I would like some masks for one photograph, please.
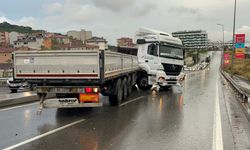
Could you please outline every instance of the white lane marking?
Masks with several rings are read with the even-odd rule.
[[[39,102],[37,102],[33,103],[27,104],[16,106],[6,108],[0,109],[0,112],[5,111],[6,111],[18,108],[29,106],[33,106],[34,105],[39,104]]]
[[[138,97],[134,99],[123,103],[118,106],[121,107],[130,103],[141,99],[145,97],[146,96],[141,96],[139,97]]]
[[[219,94],[218,89],[219,91],[218,84],[218,80],[216,83],[216,91],[215,106],[214,117],[213,134],[213,150],[223,150],[223,144],[222,131],[221,120],[221,116],[219,100]]]
[[[81,120],[76,121],[61,127],[55,129],[50,131],[34,137],[19,143],[11,146],[4,149],[2,150],[11,150],[26,144],[42,138],[55,133],[67,128],[80,123],[85,121],[85,119],[81,119]]]

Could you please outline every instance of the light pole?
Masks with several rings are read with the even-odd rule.
[[[224,60],[224,49],[225,47],[224,42],[225,44],[224,39],[224,25],[222,24],[217,24],[217,25],[222,27],[222,31],[223,39],[222,43],[223,41],[222,45],[223,49],[222,47],[222,51],[221,64],[221,68],[223,66]]]
[[[223,50],[224,52],[224,25],[222,24],[217,24],[217,25],[222,27],[222,29],[223,41],[222,40],[223,44],[222,42]]]
[[[232,47],[232,51],[231,66],[231,70],[233,70],[234,61],[235,47],[235,29],[236,15],[236,3],[237,5],[236,1],[237,0],[235,0],[234,7],[234,12],[233,27],[233,32]]]

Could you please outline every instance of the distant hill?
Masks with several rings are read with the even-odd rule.
[[[25,26],[13,25],[7,22],[4,22],[0,23],[0,32],[11,32],[13,31],[21,33],[29,33],[42,32],[46,32],[43,30],[34,30],[30,27],[29,26]]]

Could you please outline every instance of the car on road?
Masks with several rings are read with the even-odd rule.
[[[12,93],[15,93],[19,90],[28,89],[33,90],[33,86],[30,84],[26,82],[16,81],[15,82],[13,78],[9,78],[7,81],[7,84]]]

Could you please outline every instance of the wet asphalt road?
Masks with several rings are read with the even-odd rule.
[[[36,111],[39,103],[33,103],[22,107],[5,110],[0,110],[0,149],[5,148],[49,132],[79,120],[81,121],[69,127],[17,147],[17,149],[80,149],[95,150],[99,149],[130,150],[136,149],[141,150],[189,149],[206,150],[212,149],[214,137],[214,117],[216,93],[216,83],[220,86],[218,69],[220,60],[220,55],[215,53],[210,67],[205,70],[196,72],[189,73],[187,77],[183,88],[177,87],[167,91],[156,93],[149,91],[134,91],[131,97],[119,107],[112,107],[108,106],[106,98],[102,98],[106,105],[102,108],[86,109],[50,109],[44,110],[41,116],[36,116]],[[233,141],[230,132],[227,115],[222,113],[223,144],[225,149],[233,149]],[[221,111],[225,111],[224,104],[220,101]]]

